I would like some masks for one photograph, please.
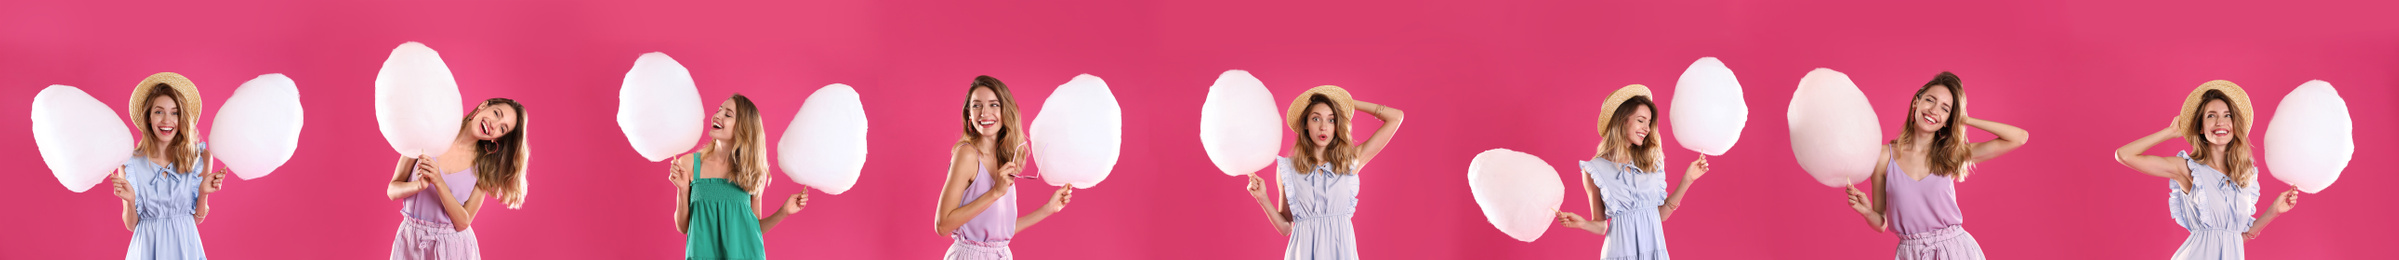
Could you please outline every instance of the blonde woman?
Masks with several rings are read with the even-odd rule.
[[[1663,169],[1662,138],[1652,132],[1657,128],[1656,107],[1647,88],[1641,85],[1631,85],[1618,90],[1603,103],[1598,128],[1604,140],[1591,160],[1580,162],[1585,190],[1591,205],[1593,221],[1569,212],[1558,212],[1558,222],[1563,226],[1582,230],[1606,237],[1601,253],[1602,259],[1669,259],[1661,223],[1673,214],[1692,184],[1710,169],[1705,157],[1693,161],[1682,177],[1682,184],[1669,194]]]
[[[677,188],[674,220],[677,231],[687,234],[685,259],[764,259],[765,250],[762,234],[805,206],[807,198],[805,190],[778,204],[779,210],[764,213],[763,191],[771,180],[764,142],[762,121],[754,104],[743,95],[735,94],[720,105],[709,119],[706,132],[710,142],[698,151],[677,158],[670,167],[670,180]]]
[[[2273,219],[2296,206],[2297,189],[2283,192],[2271,202],[2271,208],[2261,217],[2253,217],[2260,194],[2247,135],[2254,121],[2249,99],[2241,88],[2227,80],[2208,81],[2188,95],[2179,114],[2168,127],[2125,145],[2114,151],[2117,162],[2147,175],[2169,179],[2169,197],[2170,213],[2177,223],[2192,232],[2171,259],[2244,259],[2244,240],[2255,238]],[[2173,157],[2140,154],[2156,145],[2179,137],[2189,143],[2194,151],[2182,152]]]
[[[1014,259],[1008,245],[1015,234],[1062,210],[1071,199],[1072,186],[1061,187],[1049,195],[1048,204],[1029,214],[1018,216],[1013,184],[1026,157],[1020,147],[1025,146],[1017,107],[1005,84],[992,76],[979,76],[969,85],[966,103],[962,113],[963,135],[953,146],[948,175],[941,190],[936,212],[936,233],[954,239],[943,259],[970,259],[979,260]]]
[[[1310,89],[1296,97],[1287,111],[1286,122],[1299,137],[1293,143],[1292,156],[1278,160],[1276,187],[1284,193],[1280,202],[1272,201],[1260,176],[1251,173],[1247,189],[1267,216],[1270,224],[1280,233],[1289,237],[1284,259],[1359,259],[1354,231],[1350,218],[1356,211],[1360,169],[1380,153],[1403,122],[1403,111],[1381,105],[1352,99],[1346,90],[1330,85]],[[1352,111],[1365,111],[1383,122],[1380,129],[1360,144],[1353,144],[1349,131]]]
[[[127,229],[135,233],[126,251],[126,259],[207,259],[196,226],[209,215],[209,195],[222,189],[225,172],[205,172],[213,167],[205,144],[197,142],[191,127],[201,113],[203,104],[194,84],[179,74],[163,72],[149,76],[135,87],[128,111],[142,135],[135,152],[110,179],[113,193],[121,200],[121,218]]]
[[[1901,238],[1894,259],[1983,259],[1983,253],[1974,237],[1962,228],[1963,214],[1957,203],[1954,184],[1968,177],[1970,165],[1995,158],[2024,145],[2030,133],[2014,126],[1967,116],[1965,95],[1959,77],[1949,72],[1942,72],[1915,92],[1903,120],[1901,137],[1887,143],[1870,179],[1874,191],[1870,195],[1850,186],[1847,190],[1849,203],[1877,232],[1889,229]],[[1968,126],[1994,134],[1997,139],[1981,142],[1968,142],[1966,132]]]
[[[391,259],[479,259],[479,243],[470,227],[488,197],[499,197],[508,208],[520,208],[525,192],[524,166],[530,151],[525,144],[525,107],[507,98],[491,98],[477,105],[461,122],[460,131],[447,151],[427,151],[422,157],[400,157],[387,188],[387,197],[404,202],[401,212],[404,217],[392,244]]]

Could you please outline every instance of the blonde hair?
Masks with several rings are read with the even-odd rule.
[[[1019,120],[1018,109],[1007,86],[1002,82],[994,77],[984,75],[976,77],[969,87],[965,102],[962,106],[962,135],[959,141],[963,143],[973,143],[987,141],[976,131],[973,119],[973,102],[972,92],[977,89],[990,89],[1000,104],[1000,128],[996,133],[998,139],[994,151],[995,164],[1005,164],[1013,162],[1019,158],[1018,152],[1014,148],[1021,144],[1024,138]]]
[[[763,194],[763,186],[771,179],[771,175],[766,173],[768,164],[764,152],[764,144],[762,120],[755,105],[746,96],[736,93],[731,96],[734,106],[734,119],[738,122],[733,129],[731,145],[730,150],[732,154],[726,156],[730,165],[728,173],[731,181],[753,195]]]
[[[1356,155],[1356,148],[1351,143],[1349,133],[1349,115],[1338,112],[1342,110],[1334,107],[1331,98],[1322,94],[1316,94],[1310,96],[1302,111],[1303,120],[1295,122],[1294,128],[1307,130],[1305,117],[1314,106],[1323,105],[1334,111],[1329,121],[1334,125],[1328,147],[1318,147],[1310,138],[1310,133],[1303,132],[1297,134],[1293,148],[1294,153],[1290,160],[1296,165],[1291,165],[1295,171],[1305,175],[1314,171],[1312,167],[1322,164],[1331,164],[1334,174],[1353,174],[1351,167]],[[1323,150],[1324,158],[1317,158],[1316,152]]]
[[[1918,102],[1935,87],[1943,87],[1950,91],[1952,97],[1951,112],[1941,127],[1933,132],[1927,159],[1931,174],[1953,178],[1967,170],[1967,159],[1972,153],[1965,141],[1967,135],[1961,119],[1965,118],[1965,97],[1959,77],[1950,72],[1944,71],[1923,86],[1912,96],[1911,103]],[[1903,116],[1903,130],[1914,131],[1920,122],[1913,116]],[[1904,144],[1913,143],[1916,135],[1910,134],[1903,134],[1891,144]],[[1912,111],[1900,113],[1910,115]],[[1907,109],[1914,109],[1912,104]]]
[[[1631,158],[1631,162],[1618,162],[1633,164],[1644,171],[1657,172],[1661,171],[1662,152],[1658,140],[1654,134],[1649,138],[1651,142],[1646,142],[1636,145],[1632,143],[1632,137],[1624,133],[1626,124],[1630,122],[1630,116],[1639,108],[1649,108],[1652,113],[1652,118],[1647,125],[1654,130],[1658,121],[1654,119],[1657,111],[1653,102],[1646,96],[1634,96],[1624,101],[1612,111],[1603,140],[1610,153],[1625,153]]]
[[[476,156],[473,163],[477,178],[476,189],[490,191],[504,198],[503,202],[512,208],[520,207],[525,194],[524,165],[529,158],[529,151],[526,147],[525,134],[527,130],[525,108],[514,100],[506,98],[492,98],[486,100],[479,106],[506,105],[511,107],[516,114],[515,127],[509,132],[494,140],[486,141],[479,140],[475,142],[477,150],[484,153]],[[461,130],[471,127],[473,116],[461,119]]]
[[[195,163],[195,158],[206,155],[205,151],[196,151],[197,146],[191,126],[195,123],[187,120],[198,116],[185,117],[178,115],[170,115],[178,118],[176,129],[182,130],[166,140],[157,140],[155,135],[142,134],[144,141],[137,143],[136,150],[146,154],[152,152],[163,154],[175,173],[188,173],[203,169],[195,168],[204,163]],[[185,99],[177,89],[165,83],[159,83],[151,88],[140,101],[142,111],[127,111],[134,115],[136,126],[145,133],[157,126],[150,125],[151,119],[146,111],[150,107],[152,100],[158,97],[167,97],[172,102],[178,105],[179,110],[198,111],[193,108],[180,107],[187,104],[180,102]]]
[[[2209,102],[2221,102],[2226,104],[2227,114],[2236,125],[2230,128],[2232,135],[2226,142],[2223,157],[2224,165],[2229,169],[2217,169],[2228,177],[2228,181],[2245,188],[2254,174],[2249,170],[2253,163],[2249,146],[2246,140],[2247,122],[2240,118],[2241,112],[2232,102],[2228,95],[2218,90],[2208,90],[2202,94],[2200,105],[2196,111],[2192,111],[2185,133],[2186,140],[2194,148],[2190,159],[2204,161],[2219,155],[2206,148],[2211,145],[2204,138],[2205,133],[2204,122],[2205,104]]]

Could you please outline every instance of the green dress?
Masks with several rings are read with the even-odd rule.
[[[688,206],[686,259],[764,259],[764,246],[758,218],[752,208],[751,195],[730,180],[723,178],[695,178],[690,185]],[[692,174],[699,174],[701,162],[694,157]]]

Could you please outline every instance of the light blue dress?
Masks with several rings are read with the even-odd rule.
[[[139,219],[134,228],[133,235],[125,256],[127,260],[170,259],[207,259],[194,220],[200,187],[203,182],[199,167],[190,172],[175,172],[176,165],[155,165],[147,158],[137,154],[121,164],[124,168],[124,178],[135,192],[134,208]],[[199,144],[200,151],[206,149],[206,144]],[[192,163],[197,163],[201,160],[196,158]]]
[[[2171,259],[2243,259],[2245,250],[2241,234],[2252,226],[2260,193],[2253,177],[2245,187],[2229,182],[2226,174],[2190,158],[2186,151],[2177,155],[2186,160],[2193,187],[2186,191],[2182,185],[2168,180],[2171,190],[2169,202],[2172,217],[2180,225],[2192,233],[2175,253]]]
[[[1285,259],[1328,259],[1351,260],[1359,259],[1351,217],[1355,212],[1358,204],[1359,180],[1354,167],[1351,175],[1334,173],[1331,164],[1320,164],[1311,168],[1309,173],[1303,174],[1294,169],[1290,158],[1278,158],[1278,176],[1292,217],[1291,232],[1287,246]]]
[[[1668,195],[1665,173],[1650,171],[1643,171],[1633,164],[1623,164],[1600,159],[1581,161],[1580,167],[1596,186],[1604,204],[1603,214],[1609,219],[1609,230],[1601,252],[1602,258],[1610,260],[1631,259],[1669,259],[1662,228],[1662,219],[1658,209],[1665,201]]]

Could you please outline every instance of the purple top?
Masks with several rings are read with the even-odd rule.
[[[1005,242],[1011,240],[1015,231],[1017,214],[1016,193],[1011,185],[1007,193],[969,221],[952,232],[953,238],[958,240],[980,242]],[[962,206],[991,192],[994,181],[988,169],[979,164],[975,178],[969,184],[959,206]]]
[[[434,190],[422,190],[403,201],[403,207],[400,212],[405,216],[413,219],[445,224],[452,223]],[[473,174],[475,169],[471,166],[466,169],[441,176],[453,196],[462,204],[474,197],[473,190],[477,183],[477,177]]]
[[[1895,151],[1893,157],[1887,166],[1885,191],[1888,208],[1886,215],[1894,231],[1902,235],[1934,231],[1962,224],[1963,218],[1960,208],[1957,204],[1953,178],[1937,174],[1928,174],[1923,180],[1912,180],[1898,165]]]

